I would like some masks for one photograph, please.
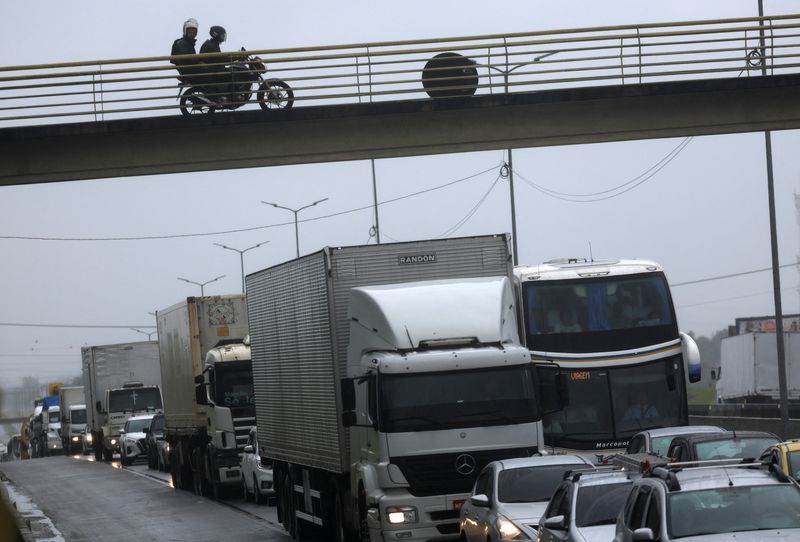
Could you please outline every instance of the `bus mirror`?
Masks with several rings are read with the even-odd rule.
[[[569,404],[569,396],[568,375],[559,371],[557,378],[557,386],[559,402],[561,407],[565,406]]]
[[[693,338],[686,333],[680,332],[681,342],[683,355],[687,365],[688,375],[690,383],[695,383],[700,381],[702,376],[701,363],[701,359],[699,349]]]

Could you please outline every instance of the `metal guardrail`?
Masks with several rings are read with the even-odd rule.
[[[800,72],[800,14],[765,17],[692,21],[406,41],[253,51],[246,54],[260,56],[262,63],[231,57],[232,53],[180,57],[204,62],[205,75],[176,85],[177,74],[169,56],[4,67],[0,67],[0,127],[177,114],[181,107],[179,92],[183,93],[184,113],[200,113],[244,107],[269,109],[274,107],[347,104],[440,98],[444,99],[486,94],[535,91],[603,85],[624,85],[679,80],[793,73]],[[244,91],[230,94],[227,84],[235,77]]]

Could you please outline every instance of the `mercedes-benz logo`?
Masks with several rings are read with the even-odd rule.
[[[456,458],[455,463],[455,468],[458,473],[464,476],[468,476],[474,472],[476,466],[476,462],[473,456],[469,454],[461,454]]]

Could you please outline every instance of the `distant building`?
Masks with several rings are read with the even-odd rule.
[[[734,326],[729,326],[729,336],[753,332],[774,333],[776,329],[776,320],[774,316],[758,316],[756,317],[748,317],[736,318]],[[783,315],[783,327],[785,332],[800,332],[800,314]]]

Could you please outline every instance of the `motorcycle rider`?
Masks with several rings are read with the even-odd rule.
[[[212,98],[219,101],[225,101],[230,97],[226,95],[231,91],[232,85],[236,82],[234,72],[230,67],[221,63],[234,63],[238,58],[232,55],[229,57],[223,57],[209,58],[200,60],[207,65],[203,71],[213,74],[206,77],[206,82],[213,85],[206,88],[207,94],[218,94]],[[216,25],[211,27],[209,31],[210,39],[206,40],[201,47],[200,54],[221,52],[220,44],[226,41],[227,35],[225,28],[221,26]]]
[[[182,37],[175,40],[172,46],[171,56],[184,55],[196,55],[195,45],[199,26],[197,20],[193,18],[189,18],[183,24],[183,33]],[[174,64],[180,75],[179,80],[183,83],[192,84],[200,71],[198,66],[199,62],[196,58],[174,58],[169,61]]]

